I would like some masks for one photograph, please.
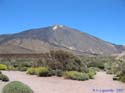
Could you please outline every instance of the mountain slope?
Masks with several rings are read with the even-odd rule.
[[[24,49],[25,52],[23,53],[39,53],[48,52],[49,50],[58,49],[62,49],[70,51],[74,51],[78,53],[99,54],[109,54],[118,53],[124,50],[122,47],[123,46],[118,46],[102,40],[86,33],[81,32],[75,29],[60,25],[53,25],[55,26],[44,27],[46,28],[33,29],[29,30],[14,34],[5,36],[4,37],[0,36],[0,52],[1,50],[1,46],[4,50],[4,46],[12,45],[11,46],[11,47],[15,47],[15,50],[18,50],[13,52],[18,53],[22,53],[22,50],[20,49]],[[5,50],[11,53],[13,51],[6,47]],[[3,51],[1,52],[5,53],[7,52]]]

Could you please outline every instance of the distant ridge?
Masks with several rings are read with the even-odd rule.
[[[54,26],[43,27],[45,28],[32,29],[28,30],[18,33],[10,35],[0,35],[0,53],[37,53],[43,53],[48,52],[51,50],[56,50],[60,49],[73,52],[79,54],[88,54],[93,55],[91,54],[98,55],[108,55],[118,53],[120,53],[125,50],[125,46],[112,44],[112,43],[107,42],[96,37],[80,31],[76,29],[71,28],[63,25],[52,25]]]

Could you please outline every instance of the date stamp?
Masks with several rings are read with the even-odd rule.
[[[125,89],[121,88],[113,89],[99,89],[95,88],[91,91],[93,91],[93,93],[125,93]]]

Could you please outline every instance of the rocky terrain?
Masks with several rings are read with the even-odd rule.
[[[125,47],[121,45],[117,45],[107,42],[89,34],[85,33],[80,31],[66,26],[60,25],[52,25],[54,26],[50,26],[42,28],[33,29],[27,30],[22,32],[9,35],[0,35],[0,52],[1,54],[5,53],[21,53],[25,54],[30,53],[44,53],[49,51],[52,50],[60,49],[69,51],[74,52],[80,54],[91,54],[89,55],[98,54],[107,55],[118,53],[120,53],[125,50]]]

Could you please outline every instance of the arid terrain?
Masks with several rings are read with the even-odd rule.
[[[1,82],[0,80],[0,93],[1,93],[1,91],[5,84],[6,86],[6,83],[5,82]]]
[[[28,54],[41,53],[45,53],[50,51],[51,50],[55,50],[55,49],[59,50],[60,49],[72,52],[79,55],[108,55],[120,53],[124,51],[125,51],[125,47],[123,45],[119,45],[111,43],[94,36],[79,30],[63,25],[59,25],[60,24],[56,25],[39,28],[31,29],[23,31],[18,33],[6,35],[0,35],[0,53],[3,54],[9,54],[7,53],[14,54]]]
[[[67,80],[59,77],[40,77],[28,75],[27,74],[23,72],[13,71],[3,71],[3,74],[7,75],[10,79],[10,81],[21,81],[26,84],[30,86],[34,91],[36,93],[111,93],[113,92],[109,92],[111,91],[107,92],[94,92],[94,89],[97,89],[97,91],[101,90],[100,89],[104,91],[113,89],[114,91],[113,93],[116,93],[116,90],[119,89],[124,89],[121,92],[117,92],[120,93],[125,93],[125,92],[125,84],[118,81],[113,81],[112,79],[113,75],[108,75],[104,72],[98,72],[97,75],[96,75],[94,80],[82,81]],[[0,91],[2,88],[4,83],[0,82]]]

